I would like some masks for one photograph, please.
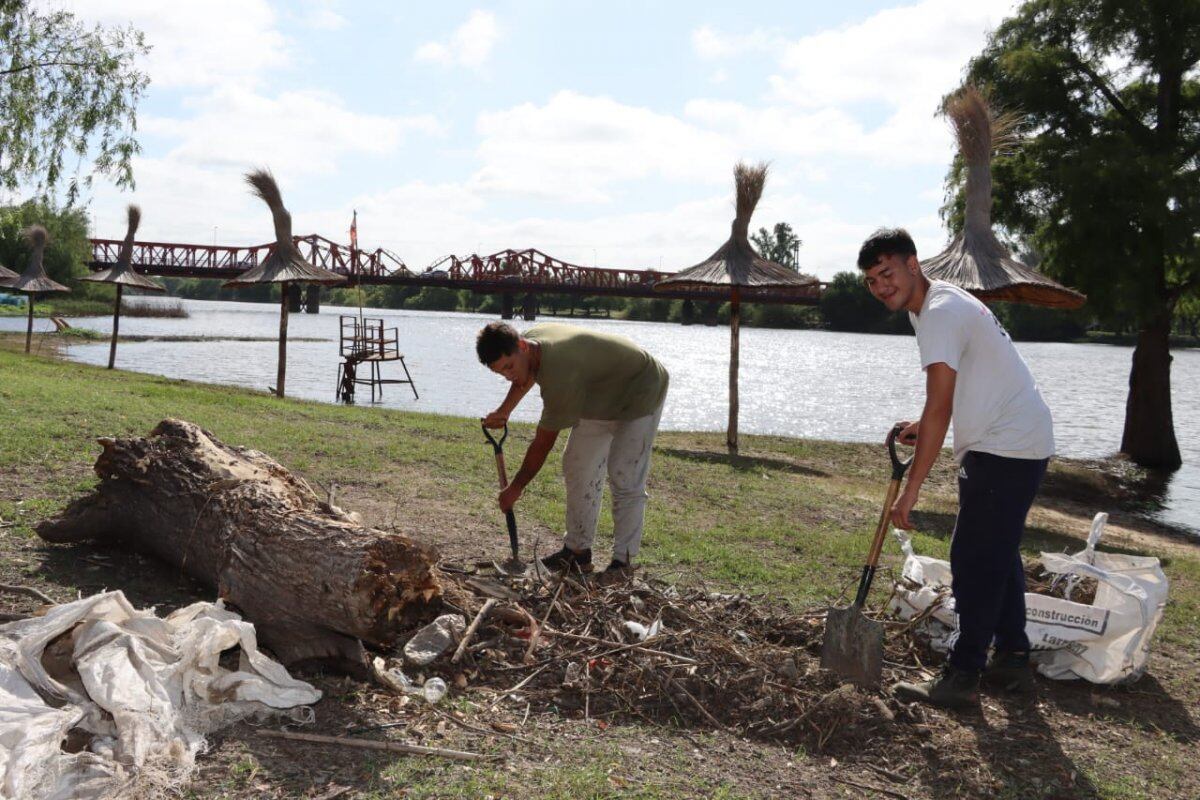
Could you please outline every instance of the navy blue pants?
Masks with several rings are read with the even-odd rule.
[[[952,588],[959,624],[959,635],[949,660],[958,669],[976,671],[984,669],[989,646],[995,643],[997,650],[1028,651],[1030,646],[1025,630],[1025,580],[1019,549],[1027,515],[1047,467],[1048,459],[1020,459],[969,450],[961,463],[959,474],[959,510],[952,538],[950,561],[953,575]]]

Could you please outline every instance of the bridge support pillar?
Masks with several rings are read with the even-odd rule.
[[[302,292],[303,288],[301,284],[290,282],[285,284],[287,293],[287,299],[288,309],[290,313],[300,312],[302,305]]]
[[[680,312],[681,324],[687,325],[695,322],[696,310],[694,302],[690,299],[685,299],[681,306]]]
[[[313,314],[318,314],[320,310],[320,296],[321,286],[314,284],[310,284],[305,287],[305,298],[304,309],[306,313]]]
[[[501,319],[510,320],[514,318],[514,313],[515,299],[513,293],[506,292],[501,295]]]
[[[524,296],[522,304],[522,318],[527,321],[535,321],[539,310],[539,305],[537,295],[530,293]]]

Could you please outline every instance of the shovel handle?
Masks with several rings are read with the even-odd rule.
[[[508,427],[505,423],[501,437],[497,440],[486,425],[481,421],[481,428],[487,440],[492,446],[495,452],[498,454],[502,453],[503,444],[508,435]]]
[[[517,525],[514,512],[511,508],[505,514],[506,523],[508,532],[513,561],[518,560],[519,547],[517,529]]]
[[[912,456],[904,460],[899,459],[896,450],[896,442],[902,426],[894,426],[887,436],[887,446],[892,465],[892,476],[888,486],[882,511],[878,521],[870,550],[862,571],[854,605],[860,607],[864,605],[871,586],[886,535],[891,510],[899,493],[901,480],[912,462]]]
[[[492,446],[495,454],[499,486],[501,490],[505,489],[508,483],[503,452],[503,444],[508,435],[507,423],[504,427],[503,432],[498,441],[492,434],[485,424],[481,423],[481,427],[488,441]],[[505,518],[513,560],[517,560],[519,547],[516,518],[514,511],[510,509],[505,512]]]

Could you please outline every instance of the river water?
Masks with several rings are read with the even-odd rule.
[[[741,432],[852,441],[881,441],[892,421],[919,416],[924,383],[913,337],[743,328],[741,343]],[[265,390],[275,382],[279,307],[263,304],[183,300],[188,319],[122,318],[122,335],[265,337],[273,341],[121,342],[117,367],[171,377]],[[365,313],[399,329],[401,349],[421,397],[417,401],[408,386],[387,386],[382,406],[478,418],[498,405],[508,385],[477,362],[472,344],[477,330],[494,317],[458,313],[370,310]],[[1107,345],[1052,343],[1018,343],[1053,412],[1059,454],[1075,457],[1105,457],[1118,450],[1132,348]],[[671,387],[661,422],[665,430],[724,430],[727,414],[728,328],[576,318],[569,323],[627,335],[660,359],[671,373]],[[1200,350],[1177,350],[1172,372],[1175,425],[1185,464],[1170,480],[1160,518],[1200,534],[1200,404],[1195,403],[1200,382]],[[289,335],[321,341],[290,341],[286,389],[289,396],[334,403],[338,362],[339,313],[358,313],[355,309],[324,307],[319,315],[291,314]],[[108,343],[70,344],[67,357],[87,364],[107,364]],[[536,391],[528,396],[513,418],[535,422],[541,409]],[[73,325],[110,333],[110,317],[72,319]],[[24,330],[25,319],[0,317],[0,330]],[[383,364],[384,377],[404,377],[399,364]],[[48,320],[34,320],[41,331],[51,327]],[[514,322],[520,330],[534,323]]]

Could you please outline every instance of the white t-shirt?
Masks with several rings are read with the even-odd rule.
[[[1043,459],[1054,454],[1053,424],[1050,412],[1029,369],[1000,323],[985,305],[966,291],[943,281],[932,281],[919,314],[909,314],[918,341],[922,370],[941,361],[957,372],[952,411],[954,457],[960,463],[968,451],[979,451],[1012,458]]]

